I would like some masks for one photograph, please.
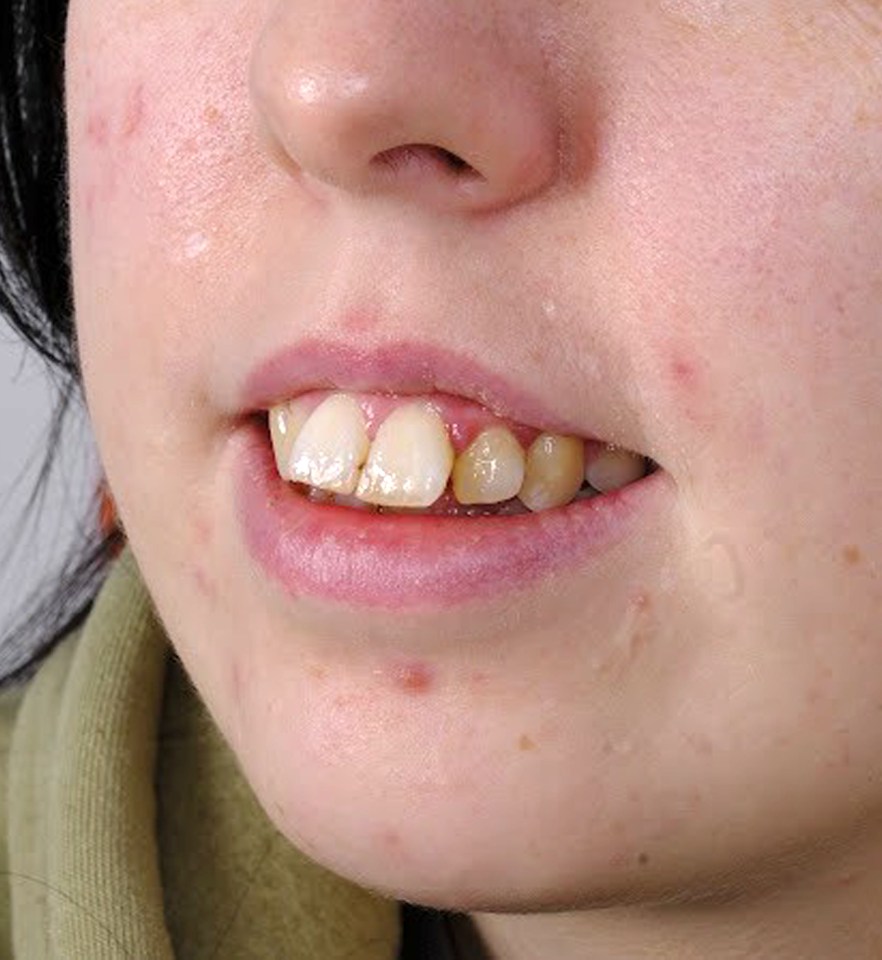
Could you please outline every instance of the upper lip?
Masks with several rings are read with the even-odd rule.
[[[474,401],[499,416],[550,432],[578,435],[587,439],[601,439],[597,435],[548,407],[539,397],[468,355],[439,345],[422,342],[397,340],[371,347],[358,347],[333,339],[308,338],[299,340],[258,361],[245,378],[238,395],[237,405],[241,413],[248,415],[265,410],[312,390],[325,389],[403,394],[446,393]]]

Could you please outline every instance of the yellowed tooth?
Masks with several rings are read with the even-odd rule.
[[[366,502],[386,507],[428,507],[444,493],[453,465],[454,453],[444,424],[437,412],[426,403],[414,403],[399,408],[392,412],[378,429],[356,490],[356,496]]]
[[[289,473],[290,479],[324,490],[345,494],[353,493],[358,482],[360,469],[368,454],[369,442],[363,414],[357,402],[349,395],[340,393],[331,395],[315,409],[300,431],[294,443],[289,460],[290,466]]]
[[[507,427],[495,426],[485,430],[457,457],[452,474],[452,484],[455,497],[460,504],[488,504],[501,502],[517,496],[523,482],[525,469],[525,456],[520,444]]]
[[[645,458],[630,451],[609,447],[589,463],[585,471],[585,479],[595,489],[603,493],[618,489],[643,477],[647,471]]]
[[[293,401],[284,404],[280,404],[270,409],[269,414],[270,435],[278,472],[283,479],[290,479],[290,455],[297,437],[308,417],[304,404],[300,401]]]
[[[532,511],[545,510],[568,503],[574,498],[584,481],[584,446],[581,440],[573,437],[548,434],[540,434],[527,451],[524,481],[517,497]]]

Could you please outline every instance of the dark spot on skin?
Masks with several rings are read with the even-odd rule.
[[[536,749],[536,744],[527,734],[522,734],[519,740],[519,751],[531,751]]]
[[[143,91],[143,82],[139,82],[129,96],[126,107],[121,130],[121,139],[125,141],[132,138],[142,125],[145,109]]]
[[[409,694],[420,695],[427,693],[433,685],[433,678],[432,673],[428,666],[418,661],[402,664],[393,668],[391,675],[393,683],[398,689]]]
[[[843,559],[846,565],[851,566],[856,566],[861,562],[862,556],[859,548],[855,545],[848,545],[843,548],[842,555]]]
[[[320,681],[325,679],[327,674],[325,667],[314,665],[309,668],[310,677]]]
[[[649,855],[645,852],[641,852],[638,856],[637,861],[641,866],[645,866],[649,861]]]
[[[106,147],[109,137],[109,126],[107,118],[101,113],[96,111],[89,116],[86,126],[86,137],[89,142],[98,147]]]
[[[208,125],[212,126],[217,126],[221,119],[222,113],[213,105],[207,105],[203,112],[203,118]]]

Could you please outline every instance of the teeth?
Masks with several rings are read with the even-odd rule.
[[[520,444],[510,431],[503,427],[491,427],[480,434],[457,459],[453,470],[452,481],[454,496],[460,504],[488,504],[501,502],[517,496],[523,482],[525,470],[525,457]]]
[[[281,404],[271,409],[269,413],[269,420],[272,446],[274,451],[278,472],[283,479],[290,479],[289,465],[291,452],[296,439],[308,417],[303,405],[295,401],[290,403]]]
[[[389,507],[428,507],[443,494],[453,466],[454,454],[444,423],[438,414],[426,404],[412,404],[399,408],[389,415],[378,429],[356,490],[356,496],[368,503]]]
[[[532,511],[545,510],[568,503],[575,497],[584,480],[584,449],[582,441],[573,437],[545,434],[540,434],[527,450],[524,482],[518,494],[519,499]]]
[[[585,470],[585,478],[592,487],[602,493],[610,492],[625,486],[643,477],[646,472],[646,462],[644,457],[629,451],[609,447],[590,463]]]
[[[333,394],[317,407],[303,426],[295,440],[288,462],[290,479],[327,491],[345,494],[353,494],[358,483],[360,469],[368,455],[369,441],[363,415],[357,401],[345,394]]]

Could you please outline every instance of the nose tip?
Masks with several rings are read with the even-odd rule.
[[[448,2],[409,4],[407,17],[401,16],[402,5],[388,0],[366,0],[356,5],[340,0],[322,0],[311,17],[304,15],[304,5],[279,2],[260,34],[251,60],[251,92],[259,127],[279,160],[315,183],[353,195],[396,195],[438,210],[479,212],[508,207],[537,194],[554,181],[558,168],[557,113],[536,45],[481,20],[482,15]]]

